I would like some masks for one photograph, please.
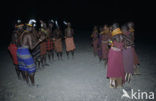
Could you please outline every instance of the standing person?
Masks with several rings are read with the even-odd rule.
[[[62,59],[62,33],[58,25],[57,21],[55,21],[56,25],[57,28],[54,30],[54,43],[55,51],[57,55],[58,59]]]
[[[119,25],[116,23],[115,22],[112,26],[112,39],[113,43],[111,44],[113,44],[110,49],[109,52],[108,57],[108,61],[107,76],[110,80],[110,86],[111,88],[115,88],[123,85],[123,84],[125,80],[125,75],[124,70],[123,59],[122,52],[123,46],[121,33],[123,33],[120,30]]]
[[[140,74],[138,70],[139,65],[138,67],[139,63],[140,65],[139,61],[135,48],[136,47],[132,47],[134,59],[134,74]],[[126,25],[128,25],[129,31],[133,37],[133,44],[135,39],[134,33],[135,29],[134,31],[134,23],[132,22],[130,22]]]
[[[40,56],[40,45],[38,45],[31,51],[35,64],[37,65],[35,66],[39,68],[40,64],[39,66],[40,62],[39,60]],[[36,28],[36,20],[35,19],[31,19],[32,21],[32,44],[35,44],[38,40],[39,36],[37,31]]]
[[[101,34],[103,30],[102,26],[101,28],[100,26],[100,33],[98,33],[98,45],[97,43],[98,51],[98,55],[100,63],[102,59],[102,50],[101,43],[102,39],[101,38]]]
[[[29,84],[29,77],[33,86],[35,84],[34,79],[36,68],[34,61],[29,50],[30,48],[31,50],[34,49],[44,38],[45,37],[41,37],[33,46],[32,41],[32,35],[31,37],[32,31],[32,24],[30,22],[32,21],[29,21],[29,25],[28,23],[27,26],[26,31],[25,31],[20,35],[19,40],[19,45],[17,50],[17,54],[19,66],[19,69],[25,72],[25,75],[27,84]]]
[[[51,60],[51,56],[53,60],[54,58],[54,49],[53,51],[54,47],[53,38],[52,32],[53,24],[50,20],[48,27],[47,32],[48,30],[48,34],[46,42],[47,40],[47,52],[49,60]]]
[[[65,38],[66,52],[67,56],[69,59],[69,55],[70,51],[73,57],[74,56],[74,52],[76,48],[75,45],[73,35],[74,35],[74,31],[71,27],[71,25],[69,21],[67,24],[67,28],[65,30]]]
[[[105,66],[107,64],[108,54],[109,49],[108,45],[109,45],[110,34],[109,29],[107,25],[104,25],[103,32],[101,32],[101,41],[102,55],[102,59],[104,60]]]
[[[8,47],[8,51],[9,49],[13,62],[13,63],[15,66],[15,68],[18,79],[20,79],[20,72],[21,72],[18,67],[18,63],[17,56],[16,51],[17,53],[17,37],[18,39],[17,34],[16,32],[13,32],[10,45]],[[17,25],[16,27],[18,30],[19,27],[23,28],[24,24],[19,24],[21,25]],[[23,79],[25,79],[24,75],[22,74]]]
[[[124,69],[126,74],[125,75],[125,80],[129,82],[130,82],[131,77],[134,71],[133,68],[133,60],[134,60],[132,48],[133,44],[132,37],[131,33],[128,31],[128,26],[124,25],[121,29],[122,29],[123,37],[124,46],[123,51],[123,57]]]
[[[97,26],[94,26],[93,31],[91,35],[92,40],[93,50],[94,56],[96,56],[98,52],[98,46],[97,48],[98,44],[98,31]]]
[[[46,40],[43,40],[40,44],[40,51],[41,63],[43,67],[46,65],[46,57],[47,51]],[[48,35],[48,33],[46,29],[47,28],[45,23],[41,20],[40,19],[41,27],[40,32],[41,36],[47,37]]]

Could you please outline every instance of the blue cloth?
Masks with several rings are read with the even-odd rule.
[[[28,48],[26,47],[18,47],[17,52],[18,61],[19,69],[23,71],[26,71],[30,74],[35,72],[36,70],[36,66],[32,57],[30,53]]]

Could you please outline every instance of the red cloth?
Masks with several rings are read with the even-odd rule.
[[[14,44],[10,44],[8,48],[9,52],[10,51],[13,61],[13,63],[17,65],[18,64],[17,57],[17,53],[16,55],[17,50],[17,46]]]
[[[69,51],[74,51],[72,50],[76,49],[73,37],[69,37],[71,38],[67,38],[65,39],[66,49],[67,53]]]
[[[125,75],[124,68],[123,60],[122,51],[116,51],[111,48],[109,51],[108,60],[107,76],[107,77],[111,78],[115,78],[122,77],[123,83],[125,81],[125,77],[124,79]],[[114,42],[113,45],[114,43],[114,47],[116,47],[120,49],[122,49],[123,43]]]
[[[40,55],[45,55],[47,51],[46,46],[46,42],[42,42],[40,45]]]
[[[58,52],[62,52],[62,39],[60,37],[59,39],[55,39],[55,43],[54,41],[55,47],[55,51]]]
[[[109,34],[104,34],[102,35],[101,36],[101,40],[102,38],[101,42],[102,54],[102,59],[107,59],[108,58],[108,54],[109,50],[108,45]]]
[[[48,39],[46,43],[47,45],[47,50],[49,51],[53,49],[53,41],[50,39]]]

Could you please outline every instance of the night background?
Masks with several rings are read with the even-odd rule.
[[[122,89],[109,89],[109,81],[106,77],[106,69],[103,63],[99,63],[98,58],[93,56],[90,37],[94,25],[101,26],[105,24],[112,25],[115,21],[121,25],[130,21],[135,22],[135,48],[139,58],[140,62],[140,69],[141,75],[132,77],[132,83],[125,84],[124,88],[130,93],[130,89],[145,91],[151,91],[156,92],[156,79],[155,81],[156,73],[156,63],[155,59],[156,53],[156,40],[155,25],[156,19],[155,15],[156,11],[155,7],[155,3],[150,0],[142,0],[135,2],[138,0],[70,0],[53,0],[45,1],[47,0],[38,1],[40,0],[30,1],[24,0],[18,1],[12,0],[1,3],[1,15],[2,19],[1,24],[2,24],[1,31],[0,43],[1,47],[0,54],[1,58],[0,69],[0,101],[66,101],[133,101],[123,99],[121,100],[120,96],[122,95]],[[37,19],[37,21],[42,20],[46,22],[50,19],[58,20],[59,26],[60,24],[63,32],[65,27],[62,23],[62,21],[70,21],[75,32],[75,37],[74,37],[77,49],[73,61],[72,59],[66,60],[65,50],[63,54],[63,61],[58,61],[57,58],[54,62],[50,63],[49,62],[50,66],[36,73],[36,83],[39,85],[38,88],[34,88],[28,87],[25,83],[17,79],[12,62],[7,49],[11,39],[11,35],[14,28],[14,24],[16,23],[17,19],[21,19],[24,23],[30,21],[28,20],[32,18]],[[140,100],[133,100],[138,101]]]
[[[96,25],[113,24],[111,23],[117,22],[121,24],[123,24],[129,21],[134,21],[135,23],[135,27],[136,33],[139,37],[148,35],[145,32],[153,32],[148,36],[155,35],[153,31],[151,30],[155,27],[151,25],[155,23],[155,13],[154,15],[155,9],[154,2],[150,1],[144,1],[136,2],[136,0],[128,0],[130,1],[125,0],[121,1],[122,0],[92,0],[94,1],[88,0],[53,0],[49,1],[9,1],[9,3],[5,3],[5,5],[3,9],[2,10],[2,16],[6,15],[5,16],[6,21],[7,20],[6,24],[8,28],[7,29],[8,34],[5,34],[5,38],[8,38],[9,34],[12,30],[13,26],[17,19],[21,19],[28,22],[29,18],[41,19],[45,21],[51,19],[51,18],[56,19],[62,23],[63,20],[71,21],[74,28],[78,30],[79,29],[88,30],[92,31],[93,26]]]

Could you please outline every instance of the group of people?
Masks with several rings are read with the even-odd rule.
[[[49,60],[50,61],[54,60],[54,53],[56,53],[58,60],[62,60],[63,44],[63,40],[65,41],[67,58],[71,52],[72,57],[74,56],[74,52],[76,48],[75,45],[73,35],[74,35],[74,31],[72,27],[70,22],[63,21],[63,22],[66,27],[63,32],[61,29],[57,21],[51,20],[50,19],[47,23],[43,22],[45,21],[39,20],[39,24],[37,28],[37,21],[34,19],[30,19],[28,23],[22,23],[22,21],[21,20],[17,20],[17,23],[15,24],[15,28],[12,34],[11,42],[8,47],[8,49],[10,53],[14,63],[16,72],[19,79],[21,78],[26,81],[28,85],[30,85],[29,80],[30,80],[32,85],[36,85],[35,84],[34,78],[37,67],[38,69],[45,66],[47,63],[47,56]]]
[[[91,35],[92,39],[93,52],[95,56],[98,56],[100,61],[104,61],[105,67],[107,67],[107,77],[110,81],[110,87],[113,88],[121,87],[126,82],[130,82],[132,75],[137,74],[139,74],[138,70],[139,62],[135,49],[134,38],[134,23],[132,22],[128,22],[120,27],[118,23],[114,23],[112,26],[104,25],[104,27],[100,27],[99,29],[95,26]]]
[[[50,61],[54,60],[54,53],[56,53],[58,60],[62,60],[62,51],[63,53],[62,45],[63,39],[65,42],[66,50],[66,54],[69,59],[69,55],[71,52],[72,57],[74,56],[74,52],[76,48],[75,46],[74,39],[73,34],[74,36],[74,32],[71,26],[71,24],[72,23],[63,21],[63,22],[66,27],[64,30],[64,34],[61,30],[59,25],[57,21],[49,20],[46,24],[44,21],[40,20],[39,21],[40,24],[37,30],[37,27],[36,29],[37,21],[33,19],[30,19],[28,23],[22,23],[21,20],[18,20],[14,30],[12,34],[11,42],[8,48],[11,54],[18,78],[23,78],[29,85],[29,78],[33,86],[35,83],[34,78],[36,70],[36,68],[40,68],[45,66],[47,63],[47,56],[49,60]],[[120,27],[118,23],[114,23],[112,26],[104,25],[105,26],[99,28],[95,26],[91,35],[92,39],[93,52],[95,56],[98,56],[100,61],[104,61],[104,63],[107,68],[107,76],[110,80],[110,88],[114,88],[122,86],[125,82],[130,82],[132,75],[137,74],[139,74],[138,69],[139,61],[135,50],[134,37],[134,22],[130,22],[125,24]]]

